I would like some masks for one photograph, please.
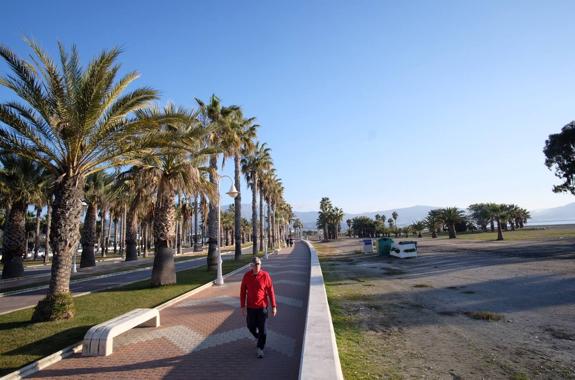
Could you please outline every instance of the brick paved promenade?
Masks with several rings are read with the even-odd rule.
[[[211,287],[161,311],[161,327],[133,329],[115,339],[113,355],[106,357],[84,357],[78,354],[63,360],[35,374],[33,378],[79,379],[239,379],[298,379],[309,283],[309,253],[305,244],[298,242],[291,248],[282,250],[280,254],[263,261],[263,269],[269,271],[274,282],[279,313],[275,319],[270,316],[267,323],[268,335],[264,359],[257,359],[255,341],[247,329],[239,307],[239,287],[243,272],[228,278],[222,287]]]

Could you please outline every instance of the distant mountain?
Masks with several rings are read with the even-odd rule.
[[[388,220],[391,216],[393,211],[398,212],[398,219],[397,221],[399,226],[404,226],[425,218],[430,210],[440,208],[431,206],[417,205],[416,206],[378,211],[359,213],[345,213],[342,224],[343,230],[347,229],[345,222],[347,219],[351,219],[358,216],[367,216],[373,219],[376,214],[385,215]],[[570,223],[575,224],[575,202],[563,206],[554,208],[530,210],[531,217],[527,224],[542,224],[549,223],[553,224]],[[316,229],[316,222],[318,215],[318,211],[294,211],[295,216],[301,220],[305,229]],[[251,204],[248,203],[241,206],[243,218],[250,220],[252,215]],[[230,204],[222,206],[222,211],[227,210]]]
[[[530,211],[531,217],[528,223],[557,223],[566,222],[575,223],[575,203],[570,203],[563,206],[545,209],[541,209],[535,210]]]
[[[385,215],[386,219],[390,219],[394,210],[398,213],[398,217],[397,222],[399,226],[407,225],[419,220],[425,218],[430,210],[440,208],[431,206],[418,205],[416,206],[378,211],[359,213],[345,213],[342,224],[342,228],[347,228],[345,220],[360,216],[366,216],[372,218],[374,218],[376,214]],[[313,211],[305,212],[294,211],[295,216],[301,219],[305,229],[315,229],[318,215],[318,212]]]

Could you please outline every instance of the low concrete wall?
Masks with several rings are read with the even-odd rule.
[[[309,241],[304,241],[310,252],[311,261],[310,270],[310,281],[307,314],[299,376],[299,380],[326,380],[343,379],[332,321],[321,269],[317,253]]]

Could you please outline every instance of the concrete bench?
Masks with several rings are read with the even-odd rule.
[[[83,342],[82,352],[84,356],[107,356],[113,353],[113,338],[137,326],[156,327],[160,327],[160,318],[159,311],[155,309],[135,309],[131,311],[115,318],[92,327],[88,331],[85,336]]]
[[[405,242],[393,243],[391,248],[390,255],[401,258],[413,257],[417,257],[417,242],[409,241],[403,241]]]

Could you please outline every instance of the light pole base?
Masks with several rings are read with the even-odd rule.
[[[218,248],[218,258],[217,275],[215,281],[214,279],[214,284],[218,286],[224,285],[223,273],[222,269],[222,265],[223,261],[221,257],[221,253]]]

